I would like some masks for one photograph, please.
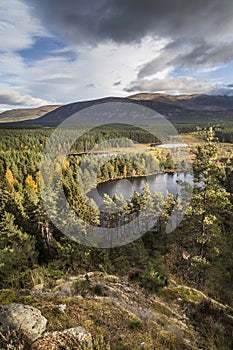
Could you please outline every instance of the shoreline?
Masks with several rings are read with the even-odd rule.
[[[138,178],[142,177],[143,178],[151,176],[164,175],[169,174],[167,175],[172,175],[180,173],[184,173],[185,175],[189,172],[184,170],[180,172],[174,171],[176,170],[170,170],[172,171],[160,172],[156,173],[152,173],[145,175],[137,175],[133,176],[119,177],[106,180],[97,182],[97,183],[94,187],[90,188],[87,192],[83,193],[86,195],[91,191],[97,188],[99,184],[100,185],[106,183],[110,181],[120,180],[127,179],[131,179]]]

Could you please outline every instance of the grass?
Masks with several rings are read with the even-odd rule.
[[[47,332],[58,331],[78,326],[82,326],[93,335],[95,342],[94,350],[112,350],[117,349],[140,350],[168,349],[179,350],[196,350],[207,343],[206,336],[210,336],[208,343],[213,345],[212,350],[226,349],[220,347],[220,343],[229,345],[230,343],[232,321],[220,305],[207,303],[208,299],[202,292],[182,285],[174,287],[165,287],[155,295],[147,292],[135,283],[129,284],[118,279],[100,274],[98,278],[94,275],[90,275],[88,280],[81,280],[72,282],[76,288],[76,294],[72,296],[66,296],[56,290],[48,292],[44,291],[37,292],[23,291],[21,297],[8,290],[0,291],[0,297],[3,302],[9,302],[13,301],[34,306],[40,309],[43,316],[47,318]],[[59,304],[65,304],[66,308],[62,311],[58,309]],[[112,294],[104,297],[105,289],[109,290]],[[226,335],[226,341],[222,338]],[[223,327],[228,328],[226,332]],[[215,335],[219,338],[216,341]],[[189,340],[187,344],[185,339]]]
[[[16,298],[16,292],[13,290],[7,289],[3,289],[5,290],[0,290],[0,304],[4,305],[9,304],[15,302]]]
[[[197,303],[201,301],[203,299],[204,295],[203,293],[195,289],[183,286],[179,286],[175,287],[171,287],[163,288],[160,293],[161,298],[168,302],[171,301],[180,301],[183,303]]]

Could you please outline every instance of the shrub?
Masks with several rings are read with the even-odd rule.
[[[156,270],[156,266],[154,264],[150,263],[146,266],[146,267],[141,276],[141,284],[144,288],[148,289],[152,292],[156,292],[161,288],[168,285],[168,277],[167,273],[165,269],[163,271],[159,272]]]
[[[132,329],[141,329],[143,326],[143,324],[141,320],[137,318],[133,319],[130,320],[129,328]]]
[[[80,295],[85,296],[89,291],[90,293],[91,288],[90,283],[90,281],[86,279],[85,280],[81,280],[76,282],[74,286],[74,290],[75,294],[82,294]]]
[[[92,289],[93,293],[98,296],[104,296],[105,294],[104,290],[104,286],[100,284],[96,284]]]

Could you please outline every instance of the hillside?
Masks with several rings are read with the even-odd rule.
[[[157,102],[162,102],[168,104],[172,104],[189,109],[208,111],[222,111],[229,110],[233,109],[233,96],[211,95],[202,94],[184,95],[170,95],[155,93],[156,94],[146,93],[140,93],[135,95],[129,96],[130,99],[138,100],[142,101],[149,100]]]
[[[2,113],[0,113],[0,123],[13,122],[28,120],[32,119],[32,120],[40,117],[60,107],[60,105],[47,105],[49,106],[44,106],[36,108],[16,109],[9,110]]]
[[[232,145],[220,145],[215,138],[213,128],[185,135],[184,141],[191,145],[194,174],[193,195],[188,207],[169,189],[168,176],[177,182],[174,172],[180,171],[189,176],[185,162],[173,159],[169,149],[156,147],[155,140],[140,128],[107,126],[92,130],[75,143],[66,159],[58,155],[64,139],[58,137],[57,155],[54,162],[43,149],[53,130],[38,127],[52,121],[54,124],[76,111],[94,103],[89,101],[63,106],[41,117],[36,129],[32,127],[37,120],[18,123],[29,128],[0,130],[1,147],[0,180],[0,350],[37,350],[233,350],[233,300],[232,283],[233,279],[232,198],[233,188],[232,173]],[[98,191],[97,184],[119,179],[129,187],[131,177],[137,178],[143,185],[142,192],[132,191],[132,198],[127,198],[124,188],[117,194]],[[146,166],[155,174],[166,179],[167,192],[164,197],[158,186],[154,188],[143,184]],[[120,152],[109,157],[89,156],[88,150],[98,150],[98,146],[112,138],[114,147]],[[132,142],[119,143],[118,136],[122,139],[128,136],[143,146],[143,151],[129,156],[121,147],[133,146]],[[98,226],[97,233],[104,229],[109,249],[102,248],[101,234],[94,237],[96,241],[91,244],[90,226]],[[85,191],[89,186],[97,191],[103,199],[103,205],[99,206],[85,196]],[[63,187],[67,202],[73,211],[71,215],[65,213],[58,188],[59,181]],[[176,220],[177,228],[168,234],[167,229],[171,216]],[[47,195],[40,189],[44,187],[43,174],[49,175]],[[71,231],[73,214],[77,215],[77,226]],[[52,173],[56,177],[53,187],[49,186]],[[43,154],[48,171],[44,170],[41,161]],[[54,218],[61,220],[63,227],[57,227]],[[189,187],[183,181],[181,195]],[[94,102],[117,101],[114,97]],[[106,121],[106,115],[100,112],[100,116]],[[178,212],[173,212],[177,203]],[[142,228],[145,234],[139,237]],[[115,247],[115,242],[124,244]],[[57,182],[59,172],[62,178]],[[46,205],[51,207],[45,212]]]
[[[153,350],[158,349],[191,350],[210,349],[232,349],[233,310],[229,307],[215,301],[196,289],[177,284],[173,280],[170,285],[155,293],[151,293],[139,286],[139,281],[129,279],[125,276],[119,277],[100,272],[90,272],[86,275],[72,276],[54,282],[54,286],[35,285],[32,291],[26,291],[16,296],[13,291],[9,292],[0,291],[1,304],[5,304],[15,302],[39,308],[43,317],[47,319],[46,333],[42,333],[37,340],[27,347],[24,341],[20,341],[26,349],[42,350],[51,349],[57,350],[62,349],[111,350]],[[82,346],[82,342],[74,330],[84,333],[89,342],[89,346]],[[6,349],[6,342],[0,335],[0,341],[1,349]],[[14,338],[16,349],[21,344]]]
[[[48,106],[26,112],[21,110],[17,110],[6,112],[0,115],[0,119],[6,123],[13,119],[18,121],[15,123],[1,124],[1,127],[12,127],[23,126],[27,127],[34,126],[56,126],[74,113],[86,108],[100,103],[115,102],[129,102],[142,105],[150,108],[167,117],[171,122],[176,123],[200,124],[207,123],[224,123],[233,121],[233,97],[227,96],[195,95],[183,95],[177,96],[161,94],[151,94],[143,93],[130,96],[127,98],[109,97],[96,100],[77,102],[61,106]],[[23,118],[32,120],[21,121]]]

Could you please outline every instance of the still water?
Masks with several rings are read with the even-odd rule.
[[[127,178],[127,179],[114,180],[110,180],[106,182],[100,184],[95,188],[88,192],[87,196],[95,201],[97,205],[101,205],[103,196],[104,194],[108,194],[111,198],[115,193],[119,195],[123,194],[124,198],[128,199],[133,196],[135,190],[141,194],[146,183],[148,183],[151,192],[161,192],[164,196],[167,192],[176,196],[178,192],[180,187],[179,180],[184,181],[190,184],[194,183],[193,182],[193,178],[191,174],[186,173],[182,173],[166,174],[168,173],[147,176]]]

